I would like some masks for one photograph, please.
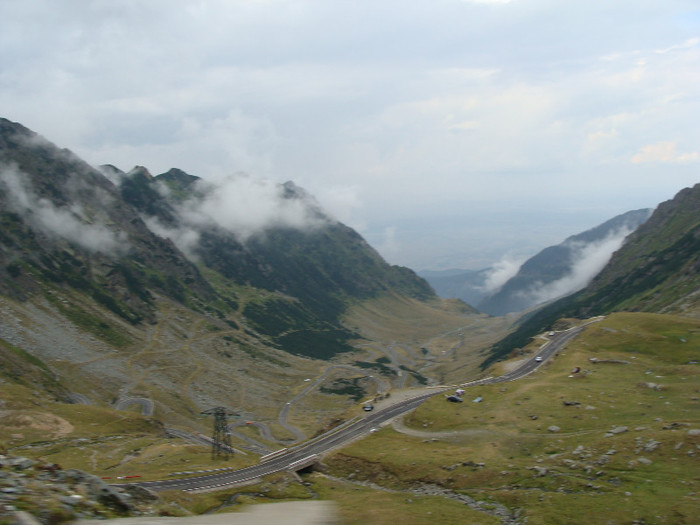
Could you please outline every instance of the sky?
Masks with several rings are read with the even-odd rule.
[[[418,269],[480,269],[502,261],[519,260],[629,210],[654,207],[700,179],[700,4],[695,0],[333,0],[3,0],[0,4],[0,116],[19,122],[95,165],[110,163],[125,171],[142,164],[155,175],[176,167],[213,182],[240,173],[269,182],[293,181],[311,193],[330,214],[355,229],[391,263]]]

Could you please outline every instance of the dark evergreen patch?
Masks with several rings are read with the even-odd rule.
[[[389,367],[382,363],[378,362],[355,361],[354,365],[361,368],[369,369],[373,369],[379,371],[382,375],[391,376],[396,376],[397,374],[395,370]]]
[[[366,392],[360,384],[363,378],[339,378],[329,385],[323,385],[318,389],[322,392],[328,394],[332,394],[350,397],[353,401],[360,401],[366,394]]]
[[[290,353],[318,359],[328,360],[341,353],[354,351],[354,347],[347,342],[356,338],[356,335],[344,329],[332,329],[323,331],[307,330],[301,330],[287,333],[274,339],[279,346]]]
[[[418,372],[411,369],[403,365],[399,367],[404,371],[410,374],[418,383],[422,385],[426,385],[428,382],[428,378],[427,378]]]

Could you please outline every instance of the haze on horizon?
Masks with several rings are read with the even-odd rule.
[[[518,260],[632,209],[653,207],[700,180],[700,8],[694,0],[560,2],[553,0],[471,0],[339,2],[316,0],[152,0],[144,3],[127,0],[9,1],[0,3],[0,115],[19,122],[95,165],[111,163],[125,171],[142,164],[156,175],[174,166],[211,181],[222,180],[237,172],[278,182],[291,180],[308,191],[335,217],[358,230],[389,262],[417,269],[483,268],[501,260]]]

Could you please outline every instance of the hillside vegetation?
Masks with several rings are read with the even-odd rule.
[[[622,242],[623,237],[637,228],[647,220],[653,210],[644,209],[631,211],[613,218],[596,227],[568,238],[560,244],[546,248],[523,263],[516,274],[505,283],[499,290],[480,301],[477,306],[481,311],[494,315],[503,315],[513,312],[520,312],[539,304],[552,295],[547,295],[547,288],[551,286],[558,289],[555,293],[561,294],[565,292],[559,288],[566,280],[573,283],[567,285],[568,293],[575,291],[572,276],[575,266],[581,263],[580,259],[585,258],[585,252],[615,240]],[[581,282],[578,286],[583,286],[586,282]]]
[[[660,314],[618,313],[592,324],[540,370],[516,382],[468,388],[462,404],[447,403],[442,395],[432,399],[406,417],[324,459],[324,471],[304,475],[305,486],[282,474],[255,485],[228,489],[208,495],[162,494],[152,511],[181,515],[238,510],[242,505],[319,497],[335,501],[343,523],[490,523],[566,524],[582,523],[691,523],[697,504],[700,440],[698,347],[700,343],[700,321]],[[56,402],[27,386],[5,384],[0,387],[4,401],[2,425],[8,432],[5,450],[110,478],[138,475],[145,479],[162,479],[172,473],[222,467],[221,461],[212,461],[206,448],[167,437],[160,423],[134,412]],[[222,465],[236,468],[255,462],[254,456],[239,454]],[[33,368],[41,379],[41,363],[28,363],[24,375],[29,385]],[[503,362],[491,373],[500,374],[515,363]],[[542,344],[538,342],[523,350],[530,355]]]
[[[35,385],[60,402],[139,410],[169,426],[203,431],[210,425],[197,414],[214,406],[226,406],[257,426],[238,429],[234,436],[244,446],[258,453],[314,435],[362,398],[395,388],[438,381],[431,368],[445,361],[437,349],[422,349],[426,340],[471,324],[478,314],[463,304],[439,301],[425,281],[406,268],[389,265],[355,231],[327,216],[310,195],[289,181],[281,185],[250,182],[263,205],[273,207],[270,221],[244,231],[226,214],[245,204],[231,194],[232,204],[218,200],[223,189],[175,168],[154,177],[142,166],[125,173],[110,165],[97,169],[17,123],[0,118],[0,343],[0,359],[7,364],[6,380]],[[421,319],[420,328],[407,324],[375,332],[376,320],[353,314],[366,304],[382,303],[388,312],[401,310],[412,319]],[[234,217],[244,223],[257,212],[250,204]],[[289,398],[303,392],[288,414],[279,415]],[[316,388],[305,391],[312,378]]]
[[[462,404],[447,403],[440,395],[423,404],[404,420],[346,448],[327,460],[331,477],[316,474],[314,481],[327,496],[339,500],[347,523],[455,523],[476,520],[472,511],[479,508],[483,523],[496,522],[493,511],[504,505],[515,522],[532,524],[645,523],[692,523],[698,506],[700,454],[700,382],[697,350],[700,346],[700,321],[673,316],[626,313],[613,315],[589,327],[544,368],[520,381],[469,388]],[[376,490],[366,497],[378,504],[353,507],[353,490],[365,491],[369,485]],[[437,504],[436,499],[467,502],[469,508],[456,513],[452,504]]]
[[[511,336],[513,317],[490,317],[457,300],[439,300],[425,281],[408,269],[389,265],[355,231],[327,216],[309,195],[290,182],[256,188],[274,199],[272,220],[242,232],[218,215],[222,190],[176,168],[154,177],[143,166],[126,173],[112,166],[96,169],[18,124],[0,118],[0,429],[0,453],[40,460],[44,466],[3,478],[11,490],[0,492],[0,522],[7,505],[39,514],[45,522],[56,523],[81,513],[56,494],[39,505],[17,487],[29,487],[31,477],[74,467],[111,481],[136,475],[143,480],[192,475],[201,470],[243,467],[274,450],[295,445],[363,413],[362,401],[389,403],[413,389],[436,388],[502,373],[539,350],[543,331],[565,329],[592,315],[608,316],[591,324],[549,363],[520,381],[468,389],[463,403],[449,403],[438,395],[408,416],[324,458],[323,472],[274,475],[258,484],[207,494],[162,493],[139,511],[154,515],[185,515],[236,510],[244,503],[320,498],[336,501],[344,523],[631,523],[691,523],[697,509],[699,436],[698,403],[700,184],[661,206],[628,240],[586,290],[527,316]],[[218,406],[229,409],[228,427],[235,454],[230,458],[213,458],[203,435],[211,434],[212,420],[202,412]]]
[[[660,204],[647,221],[628,237],[622,247],[614,253],[610,261],[588,286],[579,292],[554,302],[529,315],[525,316],[517,330],[492,347],[489,356],[481,366],[486,366],[509,355],[512,351],[527,344],[530,338],[554,325],[559,319],[568,317],[583,318],[618,311],[636,311],[678,314],[695,318],[700,317],[700,183],[693,187],[682,190],[673,199]]]

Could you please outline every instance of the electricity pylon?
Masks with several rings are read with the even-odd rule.
[[[222,455],[224,459],[228,459],[229,454],[233,454],[233,450],[230,439],[230,433],[227,424],[227,420],[229,416],[237,416],[237,414],[228,410],[224,407],[215,407],[200,413],[203,415],[214,415],[214,426],[212,438],[212,459],[216,459]]]

